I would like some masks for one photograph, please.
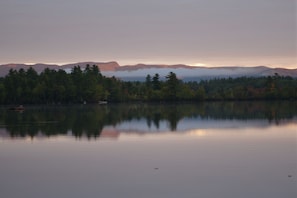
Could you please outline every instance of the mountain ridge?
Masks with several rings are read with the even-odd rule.
[[[251,67],[235,66],[213,67],[199,67],[182,64],[175,64],[171,65],[161,64],[145,64],[125,65],[121,66],[118,62],[114,61],[107,62],[81,62],[65,64],[61,65],[55,64],[49,64],[39,63],[31,65],[32,64],[15,64],[13,63],[0,65],[0,78],[8,74],[10,69],[18,70],[22,68],[26,70],[31,67],[35,69],[39,74],[46,68],[58,70],[58,69],[62,69],[69,73],[74,66],[79,66],[83,69],[88,65],[96,65],[100,70],[102,74],[108,77],[114,76],[122,80],[131,81],[139,80],[143,81],[148,74],[152,76],[158,73],[160,76],[162,78],[172,71],[181,79],[186,80],[197,80],[213,78],[239,77],[246,76],[253,77],[272,76],[276,74],[276,73],[281,76],[288,76],[292,77],[297,78],[297,68],[293,69],[279,68],[272,68],[265,66],[257,66]]]

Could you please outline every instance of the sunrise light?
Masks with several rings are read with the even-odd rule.
[[[198,67],[203,67],[207,66],[207,64],[201,63],[194,63],[193,66]]]

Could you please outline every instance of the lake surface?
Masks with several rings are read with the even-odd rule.
[[[73,198],[90,197],[111,198],[214,198],[297,198],[297,102],[286,101],[284,102],[215,102],[191,104],[140,104],[57,106],[32,106],[21,112],[9,111],[4,107],[0,107],[0,197],[15,198],[50,198],[54,197]]]

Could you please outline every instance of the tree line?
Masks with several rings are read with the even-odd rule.
[[[275,100],[279,99],[288,100],[297,100],[297,79],[295,78],[276,75],[265,77],[252,77],[224,78],[198,81],[184,82],[178,79],[175,73],[171,72],[166,76],[165,80],[161,80],[158,73],[152,75],[148,74],[143,82],[138,81],[128,82],[122,81],[114,77],[106,77],[102,75],[99,69],[96,65],[90,66],[88,64],[84,70],[79,66],[75,66],[69,74],[63,69],[56,70],[46,69],[39,74],[31,67],[28,70],[22,69],[17,70],[11,69],[6,77],[0,77],[0,104],[54,104],[93,103],[98,103],[98,101],[118,102],[137,101],[193,101],[234,100]]]

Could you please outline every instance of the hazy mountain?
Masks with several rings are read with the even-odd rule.
[[[249,76],[258,77],[275,75],[276,72],[281,76],[286,76],[297,77],[297,69],[271,68],[263,66],[251,67],[196,67],[185,65],[180,64],[176,65],[151,65],[145,64],[129,65],[121,66],[116,62],[78,62],[80,63],[75,63],[63,65],[37,64],[33,65],[19,64],[12,64],[0,65],[0,76],[4,76],[7,75],[10,69],[14,69],[18,70],[22,68],[27,69],[32,66],[38,73],[42,72],[45,68],[56,69],[62,69],[67,72],[71,72],[71,69],[75,66],[79,65],[83,70],[88,63],[90,66],[94,65],[98,66],[102,74],[109,77],[114,76],[123,80],[132,80],[130,81],[138,80],[143,81],[148,74],[152,76],[158,73],[162,80],[170,71],[176,73],[177,77],[184,80],[197,80],[213,78],[219,78]]]
[[[78,65],[83,68],[88,64],[91,66],[93,65],[97,65],[100,69],[100,71],[116,71],[118,67],[119,69],[120,67],[120,66],[117,62],[113,61],[111,62],[85,62],[75,63],[63,65],[61,66],[63,69],[67,69],[71,68],[70,69],[74,67],[74,66],[78,66]]]
[[[38,73],[42,72],[45,68],[56,69],[56,70],[61,69],[63,69],[68,72],[71,72],[71,70],[74,66],[78,66],[78,64],[81,68],[85,68],[87,64],[91,65],[89,66],[96,65],[100,68],[101,71],[116,71],[116,68],[118,68],[121,66],[116,62],[80,62],[78,63],[74,63],[62,65],[48,64],[40,64],[40,63],[32,65],[24,64],[10,64],[0,65],[0,76],[4,76],[8,74],[10,69],[13,69],[18,70],[22,68],[23,68],[26,70],[30,67],[34,68]]]
[[[263,66],[253,67],[206,67],[195,67],[184,65],[136,65],[134,66],[126,66],[120,67],[115,71],[111,71],[101,72],[105,75],[110,77],[114,76],[123,80],[129,81],[140,80],[140,81],[145,80],[146,75],[150,74],[152,76],[158,73],[162,80],[171,71],[175,73],[179,79],[186,81],[202,80],[203,79],[236,77],[249,76],[256,77],[276,75],[274,74],[277,73],[281,76],[286,76],[297,77],[297,69],[293,69],[271,68]]]

